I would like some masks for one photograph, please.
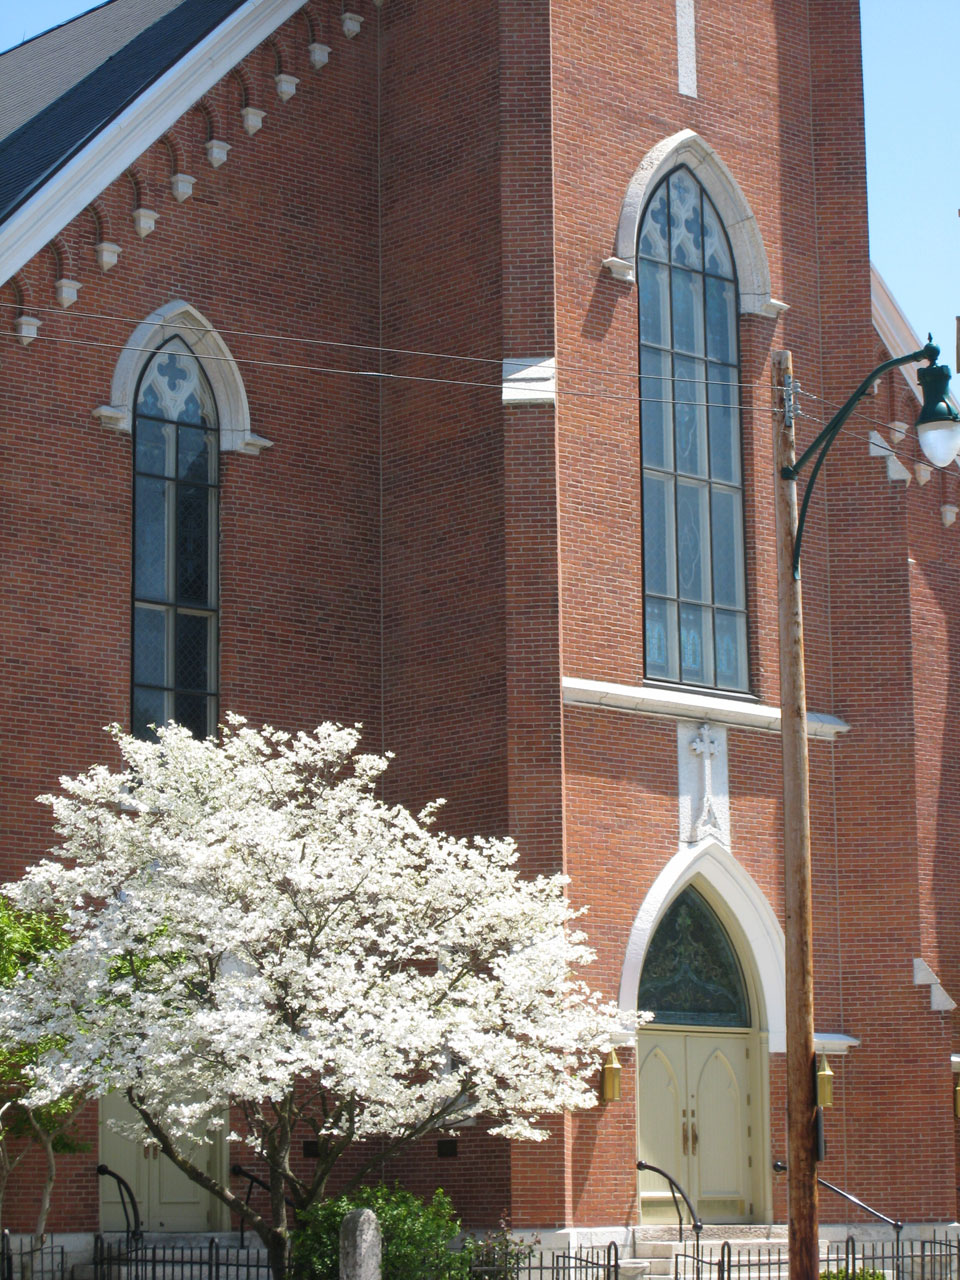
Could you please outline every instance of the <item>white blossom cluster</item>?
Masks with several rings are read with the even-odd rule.
[[[267,1155],[291,1150],[291,1127],[305,1122],[334,1156],[356,1138],[402,1139],[481,1115],[505,1136],[539,1140],[538,1118],[594,1104],[599,1056],[623,1030],[623,1015],[589,990],[575,972],[594,957],[572,922],[562,876],[523,879],[516,870],[517,850],[511,840],[457,840],[434,829],[432,808],[417,817],[378,798],[377,785],[387,760],[358,752],[359,731],[328,724],[307,735],[252,728],[233,716],[218,744],[171,725],[150,743],[111,730],[126,765],[120,773],[101,767],[61,782],[63,794],[41,798],[52,807],[60,846],[4,891],[20,907],[61,913],[73,943],[0,994],[0,1037],[41,1046],[28,1100],[36,1105],[73,1093],[95,1098],[117,1088],[126,1091],[155,1136],[184,1153],[240,1111],[248,1140]]]

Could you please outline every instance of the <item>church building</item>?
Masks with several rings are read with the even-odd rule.
[[[0,420],[3,432],[2,878],[41,858],[53,838],[37,795],[112,754],[102,726],[177,720],[207,735],[228,710],[288,729],[361,722],[368,748],[393,751],[390,794],[413,809],[440,795],[451,831],[515,837],[525,873],[564,871],[598,960],[586,976],[610,998],[656,1017],[617,1048],[621,1095],[579,1115],[552,1117],[545,1143],[508,1143],[477,1126],[425,1140],[382,1170],[417,1191],[447,1190],[465,1224],[632,1245],[634,1227],[677,1224],[668,1185],[636,1161],[669,1169],[709,1223],[736,1229],[785,1222],[785,960],[772,353],[791,351],[803,448],[876,364],[921,345],[869,261],[858,0],[113,0],[0,56]],[[834,1071],[822,1176],[894,1218],[930,1226],[956,1219],[960,968],[960,756],[951,743],[952,689],[960,689],[960,472],[931,468],[916,445],[916,366],[885,374],[837,439],[810,506],[803,565],[811,781],[816,1045]],[[61,1157],[49,1230],[85,1234],[123,1225],[99,1161],[128,1172],[149,1231],[228,1231],[221,1204],[103,1123],[118,1105],[109,1098],[80,1119],[87,1150]],[[3,1226],[31,1230],[42,1172],[39,1156],[7,1191]],[[846,1203],[821,1193],[822,1223],[864,1222]],[[232,1152],[211,1147],[211,1169],[229,1169]]]

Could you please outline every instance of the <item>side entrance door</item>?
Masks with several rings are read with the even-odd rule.
[[[756,1202],[754,1137],[759,1127],[754,1118],[756,1089],[751,1086],[756,1054],[751,1054],[751,1032],[675,1031],[642,1032],[638,1039],[638,1121],[640,1158],[671,1173],[687,1192],[705,1222],[745,1222],[753,1219]],[[676,1213],[668,1184],[656,1175],[646,1171],[639,1176],[643,1222],[675,1221]]]
[[[221,1229],[223,1209],[219,1201],[190,1179],[154,1146],[132,1141],[116,1133],[105,1121],[112,1119],[129,1123],[137,1117],[122,1094],[112,1094],[100,1101],[100,1161],[126,1180],[136,1197],[144,1231],[188,1233]],[[100,1218],[102,1231],[121,1231],[126,1228],[117,1182],[109,1177],[100,1177]],[[225,1147],[221,1142],[198,1150],[199,1157],[214,1176],[219,1176],[225,1165]]]

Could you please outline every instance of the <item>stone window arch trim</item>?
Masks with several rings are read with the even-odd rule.
[[[789,305],[772,297],[769,262],[757,219],[736,179],[714,148],[691,129],[685,129],[660,141],[644,156],[631,179],[623,199],[614,240],[614,256],[603,261],[614,277],[635,284],[635,264],[640,227],[647,203],[659,183],[678,166],[686,166],[702,186],[713,203],[727,233],[735,260],[741,313],[777,318]]]
[[[132,433],[132,419],[138,383],[141,373],[156,351],[173,337],[179,337],[198,359],[209,382],[218,408],[221,451],[256,455],[273,443],[251,430],[249,405],[239,367],[228,346],[216,329],[195,307],[179,298],[155,310],[133,330],[117,360],[112,378],[110,403],[92,411],[104,426],[128,434]]]
[[[785,1052],[785,959],[783,931],[772,907],[757,883],[733,855],[712,839],[679,850],[662,869],[645,897],[631,928],[621,974],[618,1003],[627,1018],[635,1012],[643,963],[657,927],[678,895],[691,884],[706,896],[750,970],[761,998],[758,1013],[760,1031],[767,1032],[769,1052]],[[736,921],[736,929],[732,934],[728,925]],[[717,911],[717,904],[723,904],[723,911]]]

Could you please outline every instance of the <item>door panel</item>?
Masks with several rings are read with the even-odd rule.
[[[751,1146],[757,1127],[751,1123],[750,1045],[755,1039],[749,1034],[717,1031],[705,1032],[642,1032],[638,1039],[638,1146],[640,1158],[671,1173],[689,1195],[705,1222],[749,1221],[759,1200],[753,1193],[753,1154]],[[644,1222],[675,1221],[675,1211],[667,1182],[653,1173],[642,1173],[638,1181]]]
[[[130,1184],[137,1201],[144,1230],[187,1232],[209,1230],[219,1224],[218,1202],[189,1178],[155,1147],[129,1140],[110,1129],[105,1121],[112,1119],[128,1122],[137,1118],[122,1094],[112,1094],[100,1100],[100,1161],[119,1174]],[[123,1231],[125,1224],[118,1188],[113,1178],[100,1177],[101,1230]],[[201,1154],[213,1172],[213,1164],[222,1158],[216,1144]]]
[[[727,1042],[721,1048],[715,1041],[691,1037],[688,1041],[688,1074],[698,1140],[691,1144],[691,1177],[699,1213],[713,1217],[720,1213],[726,1222],[745,1217],[749,1200],[744,1110],[747,1095],[745,1045],[742,1041]]]
[[[685,1092],[684,1077],[683,1045],[681,1037],[667,1037],[652,1046],[641,1064],[638,1078],[640,1158],[671,1172],[679,1167],[683,1156],[682,1148],[683,1100]],[[662,1178],[652,1173],[640,1173],[640,1187],[647,1220],[660,1221],[676,1216],[668,1186]]]

